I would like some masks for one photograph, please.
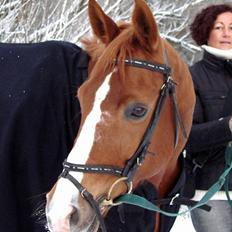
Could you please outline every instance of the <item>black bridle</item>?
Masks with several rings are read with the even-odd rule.
[[[125,177],[127,184],[132,182],[133,177],[139,166],[141,166],[145,158],[148,153],[148,149],[151,139],[153,135],[162,111],[164,103],[168,95],[172,98],[174,112],[175,130],[175,137],[174,146],[176,146],[178,142],[179,134],[179,128],[181,128],[184,136],[187,137],[186,131],[182,122],[177,104],[175,89],[176,84],[171,77],[171,68],[165,65],[160,64],[156,63],[151,63],[146,61],[131,59],[126,59],[124,64],[131,66],[139,68],[146,69],[163,74],[164,78],[164,82],[160,90],[160,94],[157,103],[153,112],[152,117],[140,143],[137,149],[130,159],[126,163],[124,168],[117,167],[105,165],[84,165],[76,164],[64,161],[63,166],[63,172],[61,173],[61,177],[66,178],[74,184],[80,192],[82,197],[86,199],[94,209],[99,220],[102,231],[106,232],[104,221],[99,208],[99,204],[90,193],[68,172],[100,173],[103,173],[113,175],[119,177]]]

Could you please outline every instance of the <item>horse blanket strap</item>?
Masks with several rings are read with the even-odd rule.
[[[83,197],[87,200],[93,209],[95,210],[96,216],[98,218],[102,232],[106,232],[107,231],[105,225],[104,220],[101,214],[99,206],[97,202],[92,195],[92,194],[87,191],[73,176],[69,174],[67,170],[64,169],[60,176],[67,179],[74,184],[74,185],[80,192],[82,196]]]

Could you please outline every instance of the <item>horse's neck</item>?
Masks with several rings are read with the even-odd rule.
[[[170,161],[170,165],[168,165],[166,170],[158,175],[151,177],[148,181],[153,184],[156,188],[158,193],[158,199],[165,198],[177,182],[178,179],[180,174],[180,164],[178,163],[178,159],[177,161],[171,162]],[[156,213],[156,220],[155,218],[156,223],[154,232],[159,232],[160,230],[160,214]]]
[[[161,198],[165,197],[171,190],[176,183],[180,174],[180,165],[178,162],[178,160],[175,161],[171,162],[170,162],[166,169],[157,175],[154,176],[149,179],[148,181],[152,183],[156,188],[158,193],[158,197]]]

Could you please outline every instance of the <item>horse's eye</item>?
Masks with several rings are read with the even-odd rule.
[[[131,105],[126,109],[125,114],[125,116],[129,119],[137,120],[142,118],[146,115],[147,111],[148,111],[147,106],[143,105],[145,104],[139,103],[135,103]]]

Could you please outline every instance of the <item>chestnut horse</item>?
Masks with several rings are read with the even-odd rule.
[[[56,184],[47,195],[46,213],[49,229],[53,232],[72,232],[97,231],[99,223],[103,230],[101,215],[106,215],[113,200],[127,192],[133,183],[133,190],[142,180],[147,180],[154,185],[160,198],[165,197],[176,182],[180,173],[180,167],[178,158],[185,145],[191,127],[195,98],[192,81],[187,66],[173,48],[165,40],[160,37],[156,23],[152,13],[144,0],[135,0],[135,5],[132,15],[131,23],[116,23],[104,13],[95,0],[90,0],[88,4],[89,17],[91,26],[95,35],[93,39],[83,41],[86,49],[91,59],[89,66],[89,79],[78,89],[78,97],[81,107],[82,117],[78,135],[72,150],[64,163],[64,170]],[[157,223],[155,231],[159,231],[159,216],[157,216]]]

